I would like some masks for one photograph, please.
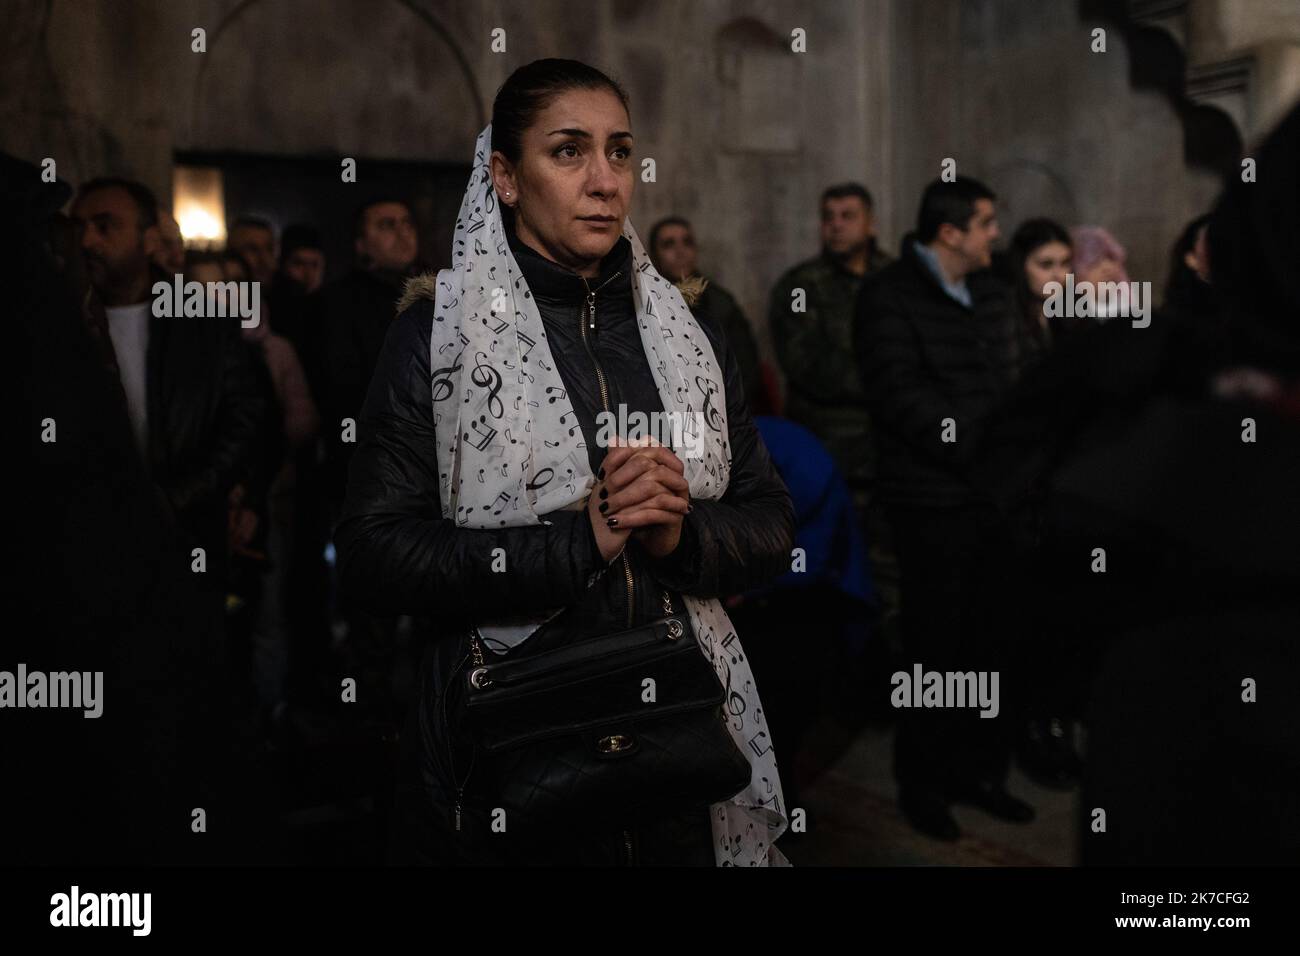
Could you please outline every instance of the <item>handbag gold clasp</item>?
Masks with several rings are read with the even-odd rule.
[[[624,751],[631,748],[633,741],[631,737],[626,735],[614,734],[600,739],[597,744],[597,749],[603,753],[616,753]]]

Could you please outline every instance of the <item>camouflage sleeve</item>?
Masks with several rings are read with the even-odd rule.
[[[837,341],[849,333],[847,327],[840,336],[828,325],[826,312],[819,306],[817,290],[812,284],[801,285],[797,273],[789,273],[778,282],[771,295],[769,317],[776,355],[791,390],[821,403],[832,404],[843,401],[846,387],[855,383],[858,374],[850,343]],[[802,287],[805,312],[793,312],[793,292]]]

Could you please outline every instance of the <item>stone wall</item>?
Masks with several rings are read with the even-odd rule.
[[[919,0],[898,6],[895,102],[899,115],[920,120],[894,122],[898,195],[910,220],[923,185],[938,175],[943,157],[956,158],[958,170],[986,181],[1001,197],[1000,225],[1007,239],[1019,222],[1036,215],[1048,215],[1066,224],[1100,224],[1110,229],[1128,250],[1130,277],[1154,282],[1158,296],[1166,275],[1168,251],[1184,224],[1210,206],[1220,181],[1212,172],[1187,168],[1183,158],[1183,131],[1173,104],[1161,92],[1132,90],[1129,79],[1129,54],[1120,32],[1108,24],[1081,20],[1077,4],[1066,0],[971,0],[958,6],[937,0]],[[1091,52],[1093,28],[1107,29],[1105,54]]]
[[[638,154],[656,159],[656,182],[638,184],[632,219],[643,233],[662,214],[684,214],[696,222],[705,270],[736,294],[766,340],[766,290],[785,267],[817,252],[817,195],[829,183],[859,178],[876,194],[883,242],[891,250],[911,224],[921,189],[950,155],[963,171],[986,179],[1004,198],[1004,233],[1033,213],[1108,226],[1130,248],[1132,276],[1162,282],[1166,250],[1183,223],[1208,205],[1218,187],[1212,174],[1185,167],[1178,113],[1161,93],[1131,89],[1125,43],[1112,31],[1105,55],[1089,51],[1089,29],[1074,0],[697,0],[330,0],[146,0],[114,4],[85,0],[9,0],[0,59],[0,147],[34,161],[52,155],[70,182],[109,172],[137,176],[167,197],[175,151],[230,150],[285,156],[347,155],[363,158],[466,162],[497,88],[514,67],[540,56],[586,59],[614,74],[630,90]],[[1243,3],[1228,22],[1234,46],[1257,33]],[[207,29],[207,53],[191,52],[190,30]],[[807,53],[791,53],[791,30],[806,31]],[[506,29],[506,52],[491,50],[492,30]]]

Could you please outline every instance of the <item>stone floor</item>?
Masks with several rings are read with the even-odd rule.
[[[809,866],[1070,866],[1076,864],[1078,791],[1064,793],[1037,786],[1015,767],[1008,782],[1008,791],[1035,806],[1037,818],[1027,825],[1004,823],[972,807],[956,806],[953,813],[964,833],[957,843],[945,843],[915,832],[897,809],[895,783],[891,772],[892,727],[869,724],[845,742],[844,750],[804,788],[800,799],[806,811],[807,833],[784,837],[778,842],[793,864]]]

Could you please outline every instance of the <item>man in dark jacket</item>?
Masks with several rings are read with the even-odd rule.
[[[995,589],[997,528],[992,508],[978,496],[965,471],[985,416],[1014,378],[1014,350],[1006,288],[987,271],[998,230],[993,192],[972,179],[930,183],[922,197],[916,233],[904,238],[901,259],[864,284],[859,300],[855,342],[878,448],[877,489],[888,511],[900,566],[906,671],[919,664],[927,672],[996,672],[1000,660],[990,655],[999,595]],[[961,833],[947,806],[952,799],[973,803],[1004,819],[1028,820],[1033,810],[1004,791],[1007,757],[998,722],[944,701],[937,711],[904,709],[899,715],[894,758],[902,808],[915,828],[943,839],[956,839]]]
[[[412,212],[404,202],[385,198],[370,200],[359,208],[355,222],[356,267],[347,275],[319,292],[318,328],[323,339],[319,363],[308,360],[309,366],[317,363],[324,449],[323,486],[330,528],[337,519],[346,491],[349,464],[359,437],[362,406],[386,338],[396,314],[396,304],[418,256],[418,237]],[[348,624],[348,643],[344,653],[360,672],[361,696],[383,720],[402,705],[392,694],[398,621],[396,616],[375,617],[362,611],[343,597],[339,611]],[[349,430],[344,420],[356,423]]]
[[[194,742],[182,735],[179,718],[196,677],[188,655],[206,622],[196,618],[195,581],[174,517],[138,454],[117,371],[82,313],[89,285],[70,221],[58,213],[73,191],[62,182],[46,183],[33,165],[0,154],[0,280],[7,291],[4,308],[12,373],[5,377],[17,400],[20,460],[11,472],[17,488],[8,545],[19,558],[5,576],[6,633],[1,671],[23,662],[30,672],[102,672],[98,717],[84,720],[82,710],[0,710],[0,749],[12,770],[0,792],[0,818],[8,822],[3,859],[9,865],[170,863],[197,860],[187,821],[195,795],[177,779],[177,762]]]
[[[379,198],[360,207],[355,220],[356,267],[347,275],[321,289],[318,300],[318,322],[324,339],[320,362],[324,380],[319,386],[321,408],[333,507],[341,506],[348,462],[355,444],[340,440],[343,419],[357,420],[387,332],[396,315],[395,306],[418,255],[418,237],[412,212],[404,202]]]
[[[757,344],[750,324],[733,296],[714,281],[706,280],[707,284],[691,307],[693,315],[721,328],[741,368],[745,397],[751,409],[764,407],[761,370]],[[659,221],[649,230],[647,250],[660,274],[677,284],[702,277],[698,265],[698,251],[692,226],[686,219],[674,216]]]
[[[157,244],[157,207],[150,191],[130,180],[100,179],[83,184],[72,207],[72,217],[94,295],[88,305],[92,333],[127,421],[144,472],[152,481],[158,501],[179,530],[179,545],[157,560],[180,563],[194,594],[187,609],[196,625],[187,634],[178,673],[187,682],[186,715],[180,732],[189,740],[184,756],[191,762],[184,780],[195,806],[215,806],[226,780],[226,681],[223,610],[227,581],[229,495],[240,484],[255,496],[267,479],[257,468],[256,453],[266,434],[269,379],[241,338],[238,319],[204,316],[161,317],[153,314],[153,283],[164,276],[150,271],[150,257]],[[203,571],[198,572],[195,548],[203,549]],[[164,581],[177,569],[158,571]]]
[[[854,182],[826,189],[820,203],[822,251],[816,256],[789,269],[774,286],[770,297],[769,321],[776,353],[787,383],[786,416],[810,429],[829,449],[853,492],[859,515],[866,519],[870,502],[873,470],[869,412],[852,353],[854,306],[864,278],[878,272],[893,260],[876,245],[872,198],[866,188]]]
[[[240,335],[240,327],[236,319],[208,317],[158,317],[151,308],[153,283],[168,278],[150,270],[150,256],[158,244],[156,201],[144,186],[127,180],[99,179],[83,184],[71,209],[95,296],[91,307],[118,372],[140,454],[194,545],[204,549],[211,594],[224,595],[229,494],[237,486],[266,480],[256,470],[256,451],[264,437],[268,380]]]

